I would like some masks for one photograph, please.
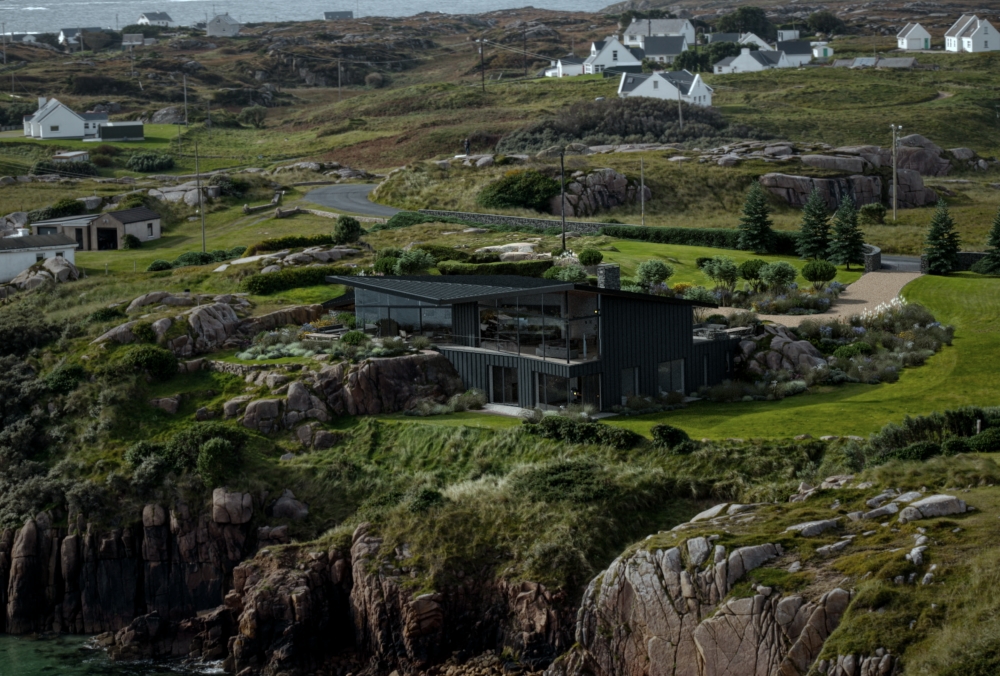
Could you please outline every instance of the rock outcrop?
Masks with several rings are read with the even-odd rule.
[[[635,204],[640,201],[640,191],[644,191],[646,202],[652,198],[650,188],[641,186],[639,182],[634,180],[630,181],[626,176],[610,168],[596,169],[588,174],[577,172],[572,175],[572,180],[566,185],[566,207],[565,216],[570,217],[587,217],[603,211],[607,211],[624,205]],[[550,212],[557,215],[561,214],[562,204],[561,196],[557,195],[551,199]]]
[[[827,366],[827,362],[820,351],[808,341],[800,340],[785,327],[778,325],[765,325],[762,335],[741,340],[740,345],[740,353],[736,358],[736,363],[743,365],[748,372],[758,377],[770,372],[782,371],[803,375],[813,369]]]
[[[461,377],[447,358],[437,353],[426,352],[388,359],[371,359],[358,364],[339,363],[323,368],[316,377],[316,385],[335,415],[370,415],[403,411],[414,408],[419,401],[427,399],[443,402],[449,397],[464,391]]]
[[[81,274],[76,266],[60,256],[54,256],[28,268],[16,276],[10,281],[10,285],[21,290],[30,290],[47,283],[62,283],[79,280]]]
[[[768,173],[760,177],[759,181],[764,188],[793,206],[802,207],[814,189],[820,193],[830,210],[836,210],[844,196],[850,196],[858,206],[882,201],[882,181],[880,177],[856,174],[842,178],[817,178],[776,173]]]

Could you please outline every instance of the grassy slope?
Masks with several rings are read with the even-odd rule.
[[[873,386],[849,385],[824,393],[791,397],[781,401],[726,404],[701,403],[677,412],[613,420],[612,423],[646,434],[654,423],[664,422],[681,427],[694,437],[740,437],[745,438],[787,436],[805,433],[815,435],[865,435],[878,429],[887,422],[913,415],[956,408],[965,405],[994,405],[1000,385],[1000,374],[992,367],[1000,357],[1000,337],[995,330],[1000,313],[1000,279],[983,279],[968,273],[951,277],[924,276],[906,287],[904,294],[909,300],[927,305],[939,320],[957,326],[955,343],[918,368],[905,370],[898,383]]]

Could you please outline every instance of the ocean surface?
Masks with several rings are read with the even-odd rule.
[[[262,22],[320,20],[325,11],[354,11],[355,17],[388,16],[394,17],[441,11],[440,2],[435,0],[302,0],[292,3],[284,3],[273,0],[0,0],[0,21],[5,24],[7,32],[58,32],[63,28],[93,27],[118,28],[135,23],[141,13],[151,11],[166,11],[176,23],[187,25],[202,22],[214,15],[226,12],[242,23]],[[528,6],[565,11],[595,11],[609,4],[610,0],[460,0],[447,5],[447,13],[460,14],[478,13]]]
[[[89,647],[86,638],[65,636],[43,639],[0,635],[0,676],[193,676],[197,674],[223,674],[221,667],[206,667],[200,670],[184,669],[180,664],[168,664],[136,663],[125,665],[110,662],[103,651]]]

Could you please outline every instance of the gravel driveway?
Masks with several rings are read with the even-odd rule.
[[[849,285],[845,291],[826,313],[811,315],[759,315],[760,319],[792,327],[797,326],[806,319],[828,319],[845,318],[862,313],[867,310],[872,310],[879,305],[890,301],[899,295],[905,285],[922,275],[918,272],[901,272],[879,271],[865,274],[857,281]],[[733,308],[720,308],[720,312],[728,315],[739,310]]]

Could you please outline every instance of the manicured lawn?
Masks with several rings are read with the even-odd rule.
[[[712,282],[695,266],[698,257],[728,256],[738,263],[751,258],[761,258],[769,262],[785,260],[800,270],[807,262],[794,257],[772,256],[759,256],[748,252],[716,248],[657,244],[626,240],[616,240],[610,243],[618,252],[603,251],[605,261],[621,264],[623,275],[633,275],[636,267],[643,261],[655,258],[661,259],[671,265],[675,271],[674,276],[669,279],[669,284],[684,283],[707,286],[713,286]],[[862,271],[855,266],[850,272],[841,267],[836,279],[843,283],[848,284],[860,278]],[[800,284],[806,283],[800,278]]]
[[[450,427],[473,427],[493,429],[503,429],[515,427],[521,424],[521,419],[496,414],[474,411],[464,412],[442,415],[423,417],[398,414],[375,416],[378,420],[436,425]]]
[[[682,428],[695,438],[721,438],[786,437],[806,433],[814,435],[866,435],[877,430],[887,422],[901,420],[904,416],[922,414],[969,405],[996,405],[1000,399],[1000,370],[996,366],[1000,361],[1000,279],[978,277],[968,272],[951,277],[923,276],[904,288],[904,294],[910,301],[925,304],[940,321],[956,326],[956,341],[921,367],[905,370],[898,383],[874,386],[850,385],[826,393],[793,397],[777,402],[755,402],[728,404],[701,403],[670,413],[614,419],[607,422],[648,435],[652,425],[662,421]]]

